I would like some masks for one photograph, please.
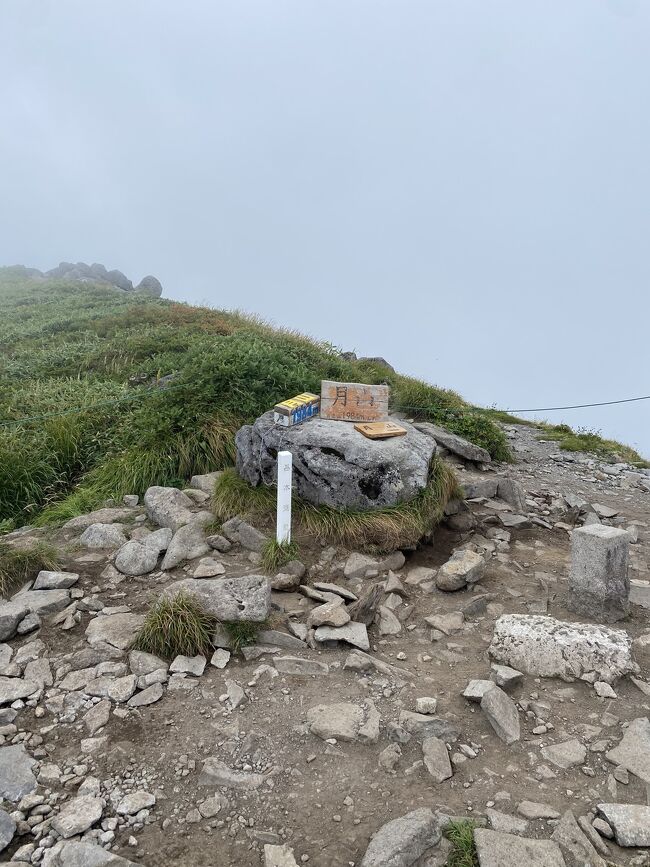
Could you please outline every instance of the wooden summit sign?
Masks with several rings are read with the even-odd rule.
[[[321,405],[320,416],[324,419],[358,422],[388,421],[388,413],[389,385],[369,385],[357,383],[345,383],[329,381],[321,381]]]

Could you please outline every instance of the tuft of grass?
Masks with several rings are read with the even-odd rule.
[[[197,600],[182,591],[174,597],[161,597],[150,610],[141,629],[132,646],[134,649],[154,654],[162,658],[171,660],[178,655],[193,656],[198,654],[209,655],[212,648],[212,637],[217,623],[216,619],[207,613]]]
[[[265,627],[264,623],[248,621],[231,621],[223,623],[232,641],[232,648],[234,652],[238,652],[243,646],[247,646],[255,643],[259,631]]]
[[[445,830],[445,835],[454,846],[447,862],[448,867],[478,867],[479,863],[474,840],[475,823],[470,820],[451,820]]]
[[[603,438],[600,431],[583,428],[573,429],[567,424],[553,425],[545,423],[539,423],[543,438],[558,442],[561,449],[573,452],[585,452],[593,454],[601,458],[630,463],[641,468],[650,468],[650,462],[646,461],[636,450],[617,441]]]
[[[297,558],[299,554],[299,547],[294,541],[280,543],[275,539],[269,539],[262,552],[262,560],[261,564],[264,570],[268,572],[277,573],[280,568],[290,561]]]
[[[41,570],[54,570],[57,565],[57,553],[55,548],[43,542],[38,542],[28,547],[15,547],[6,543],[0,542],[0,596],[7,597],[11,591],[33,577]]]
[[[447,501],[463,497],[451,467],[435,456],[430,467],[428,487],[412,500],[398,505],[369,511],[351,510],[339,510],[325,506],[315,506],[294,495],[293,502],[293,513],[300,526],[305,532],[329,543],[372,552],[389,552],[404,546],[415,545],[441,521]],[[253,519],[267,517],[275,513],[276,495],[275,487],[261,486],[255,489],[239,477],[233,468],[225,471],[217,483],[213,500],[214,515],[222,522],[236,515]]]

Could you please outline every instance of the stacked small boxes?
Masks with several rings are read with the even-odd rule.
[[[274,422],[289,427],[304,421],[319,414],[320,410],[320,396],[310,393],[302,393],[291,399],[286,400],[278,404],[274,408]]]

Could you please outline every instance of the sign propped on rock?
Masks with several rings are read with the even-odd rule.
[[[371,385],[356,383],[346,383],[330,381],[321,381],[321,418],[325,419],[356,422],[375,422],[388,420],[388,413],[389,385]]]

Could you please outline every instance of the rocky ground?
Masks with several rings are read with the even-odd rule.
[[[211,589],[223,583],[217,604],[258,616],[268,602],[259,564],[260,533],[236,521],[205,541],[210,479],[196,478],[187,498],[165,494],[75,519],[53,535],[62,555],[58,573],[44,574],[0,611],[0,750],[0,859],[55,867],[175,864],[179,867],[381,865],[432,867],[446,863],[449,844],[439,834],[450,815],[474,818],[480,865],[650,864],[650,812],[646,787],[650,782],[650,644],[647,609],[650,605],[650,476],[583,455],[557,454],[556,444],[540,442],[533,427],[507,428],[518,463],[506,466],[476,465],[450,453],[469,500],[455,506],[429,546],[377,559],[299,538],[300,558],[274,580],[271,614],[255,645],[231,654],[227,634],[216,635],[214,657],[163,661],[128,649],[151,603],[178,581]],[[593,522],[628,529],[633,604],[617,635],[566,609],[572,528]],[[533,629],[549,633],[544,652],[563,676],[537,677],[529,651]],[[526,615],[525,651],[515,655],[507,633],[522,621],[508,615]],[[25,530],[7,537],[15,546],[43,536],[43,531]],[[586,624],[566,633],[553,620]],[[183,527],[183,508],[193,521]]]

